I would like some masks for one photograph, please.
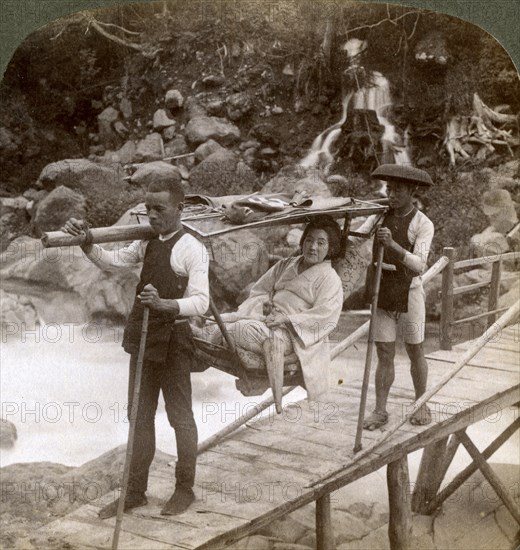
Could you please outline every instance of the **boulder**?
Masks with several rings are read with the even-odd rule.
[[[28,326],[35,326],[39,319],[36,307],[30,297],[22,294],[9,293],[0,288],[0,301],[1,305],[0,312],[0,324],[5,335],[10,333],[7,329],[7,325],[14,327],[18,327],[23,321]]]
[[[167,142],[171,140],[175,137],[176,133],[176,127],[175,125],[171,125],[163,130],[162,132],[162,136],[164,141]]]
[[[202,79],[202,82],[205,87],[217,87],[223,85],[225,82],[225,77],[221,75],[208,75]]]
[[[35,202],[29,200],[25,197],[21,196],[19,197],[4,197],[0,198],[0,250],[4,250],[12,240],[26,233],[30,233],[30,218],[29,220],[30,211]]]
[[[498,233],[506,234],[518,221],[514,203],[509,192],[504,189],[493,189],[484,193],[482,201],[482,209],[488,218],[490,224]]]
[[[298,191],[306,191],[312,196],[332,197],[332,194],[325,182],[320,179],[316,173],[309,173],[300,167],[286,166],[281,169],[273,178],[266,183],[262,190],[263,193],[268,193],[285,192],[294,193]]]
[[[186,99],[185,106],[185,110],[189,119],[207,116],[206,110],[204,108],[195,97],[190,97]]]
[[[475,252],[479,255],[486,256],[491,256],[509,251],[509,244],[505,236],[501,233],[495,230],[494,226],[489,226],[482,232],[471,237],[470,241],[470,245]]]
[[[113,160],[122,164],[131,164],[134,160],[136,153],[137,148],[135,142],[131,140],[127,140],[121,148],[114,152]]]
[[[216,152],[222,152],[227,150],[219,144],[215,140],[211,139],[206,142],[198,146],[195,152],[195,159],[197,162],[201,162],[210,155]]]
[[[161,134],[154,132],[149,134],[138,143],[135,158],[136,162],[148,162],[163,159],[163,144]]]
[[[15,425],[11,422],[0,417],[0,448],[9,448],[13,447],[17,438],[17,431]]]
[[[184,102],[183,96],[179,90],[171,89],[166,92],[165,99],[165,107],[171,110],[175,110],[179,109],[183,106]]]
[[[240,119],[251,111],[252,107],[252,103],[250,98],[248,94],[244,92],[240,92],[238,93],[232,94],[226,98],[226,108],[228,117],[232,120],[236,121]]]
[[[268,251],[263,240],[254,232],[247,230],[244,230],[223,235],[214,239],[212,244],[213,258],[212,268],[216,279],[212,285],[212,294],[214,298],[236,306],[236,300],[242,289],[251,283],[257,281],[259,277],[265,273],[269,267]]]
[[[118,137],[114,130],[113,126],[115,122],[119,117],[119,111],[118,111],[112,107],[106,107],[98,116],[98,130],[100,139],[106,148],[112,148],[118,141]]]
[[[168,116],[167,112],[163,109],[158,109],[153,116],[153,129],[158,132],[160,132],[166,128],[176,125],[176,121]]]
[[[165,157],[172,157],[188,153],[189,152],[189,148],[183,135],[176,135],[173,139],[164,144]]]
[[[239,161],[238,157],[230,151],[225,150],[215,152],[207,157],[192,170],[190,176],[190,183],[195,192],[199,192],[206,193],[211,196],[217,196],[235,194],[243,194],[254,190],[258,183],[255,173],[244,163]]]
[[[130,178],[131,182],[140,186],[145,189],[146,189],[151,182],[166,181],[180,177],[179,176],[179,169],[176,167],[164,161],[156,161],[152,162],[146,163],[138,167],[138,168]]]
[[[226,106],[225,101],[221,100],[214,100],[209,102],[206,106],[207,111],[209,115],[216,116],[221,116],[225,114],[226,112]]]
[[[38,204],[34,220],[34,226],[36,234],[39,235],[46,231],[50,231],[59,230],[71,216],[83,220],[86,216],[86,201],[84,196],[64,186],[59,186],[53,190]]]
[[[123,97],[120,102],[119,107],[120,110],[124,118],[127,120],[131,118],[133,113],[133,110],[131,101],[125,97]]]
[[[81,193],[87,198],[103,199],[111,197],[127,188],[123,179],[124,173],[118,165],[108,165],[94,162],[84,159],[68,159],[51,163],[44,167],[36,183],[37,186],[49,191],[59,186],[64,186]]]
[[[119,137],[123,138],[123,139],[127,137],[129,133],[129,131],[127,127],[122,121],[118,120],[113,125],[114,130]]]
[[[200,144],[212,139],[225,146],[231,145],[237,142],[240,138],[240,131],[238,127],[223,118],[217,117],[202,116],[190,119],[186,127],[185,132],[187,139],[194,145]]]

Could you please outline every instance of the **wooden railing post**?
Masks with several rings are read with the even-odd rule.
[[[493,262],[489,293],[488,302],[488,311],[493,311],[498,308],[498,304],[500,289],[500,284],[502,268],[502,258],[499,258],[497,261]],[[496,320],[496,312],[488,316],[487,327],[491,326]]]
[[[389,497],[389,524],[388,531],[391,550],[410,550],[412,541],[412,516],[409,495],[409,479],[407,455],[405,455],[393,462],[388,463],[387,468],[387,481]]]
[[[321,497],[316,500],[316,546],[317,550],[334,550],[336,549],[332,525],[331,512],[330,493]]]
[[[440,349],[445,350],[452,350],[451,334],[451,330],[453,319],[453,292],[454,270],[454,248],[446,246],[443,250],[443,255],[447,257],[449,262],[442,273],[442,285],[441,308],[440,337]]]

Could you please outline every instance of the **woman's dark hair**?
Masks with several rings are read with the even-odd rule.
[[[314,218],[305,228],[300,241],[300,248],[302,248],[303,244],[309,233],[311,231],[316,229],[323,230],[327,233],[328,237],[329,250],[325,259],[335,260],[340,254],[341,232],[341,228],[331,216],[324,214]]]

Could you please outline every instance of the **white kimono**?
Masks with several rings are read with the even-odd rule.
[[[303,257],[299,256],[281,260],[262,276],[252,288],[249,297],[241,304],[234,317],[241,319],[252,319],[264,321],[263,306],[264,302],[271,300],[276,308],[287,315],[291,323],[289,331],[294,350],[300,362],[309,400],[315,400],[328,389],[328,368],[331,360],[327,337],[335,329],[341,313],[343,301],[342,282],[329,261],[325,261],[315,265],[298,274],[298,266]]]

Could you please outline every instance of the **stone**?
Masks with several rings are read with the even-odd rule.
[[[64,186],[59,186],[53,190],[38,204],[34,220],[34,226],[36,234],[39,235],[46,231],[52,231],[59,230],[69,218],[73,217],[79,219],[84,219],[86,216],[86,201],[84,196]]]
[[[198,146],[194,153],[195,153],[194,157],[197,162],[200,162],[206,158],[210,155],[216,152],[222,152],[227,150],[214,140],[211,139],[206,142]]]
[[[237,306],[236,300],[242,289],[246,288],[250,283],[255,282],[266,272],[269,267],[268,251],[263,240],[254,232],[245,229],[239,232],[234,232],[217,237],[212,241],[213,259],[212,265],[215,278],[212,288],[212,295],[215,300],[226,302]]]
[[[170,141],[175,137],[176,133],[176,127],[177,126],[173,125],[166,128],[162,131],[162,136],[164,141],[166,142]]]
[[[225,114],[226,112],[226,106],[225,101],[221,100],[213,100],[206,105],[206,109],[208,114],[214,116],[221,116]]]
[[[19,196],[17,197],[0,197],[0,216],[8,212],[12,212],[21,211],[26,212],[29,200],[23,196]]]
[[[127,140],[120,149],[115,152],[116,157],[121,164],[129,164],[134,162],[135,155],[137,150],[135,142],[131,140]]]
[[[495,230],[494,226],[489,226],[482,232],[471,237],[470,242],[470,246],[478,255],[487,256],[491,256],[509,251],[509,244],[505,236],[501,233]]]
[[[249,95],[245,92],[240,92],[238,93],[232,94],[226,98],[226,108],[228,117],[232,120],[236,121],[240,119],[251,111],[252,107],[252,103]]]
[[[234,153],[226,150],[222,151],[218,151],[209,155],[192,170],[190,176],[190,182],[195,192],[205,193],[211,196],[218,196],[234,194],[241,194],[253,191],[258,183],[256,175],[248,166],[243,163],[239,163],[238,158]]]
[[[168,181],[174,179],[178,180],[180,173],[178,168],[164,161],[155,161],[140,165],[130,178],[131,183],[141,186],[145,190],[151,182]]]
[[[189,121],[186,127],[185,132],[188,141],[195,145],[205,142],[212,138],[223,146],[234,145],[240,138],[240,131],[238,127],[223,118],[204,116],[193,118]]]
[[[189,119],[207,116],[207,112],[204,108],[195,97],[187,97],[185,104],[185,110]]]
[[[14,327],[20,327],[22,322],[29,326],[35,326],[39,319],[36,307],[29,296],[22,294],[7,292],[0,288],[0,301],[1,305],[0,312],[0,325],[3,330],[7,330],[7,326]]]
[[[119,117],[119,111],[112,107],[107,107],[97,116],[98,124],[98,129],[100,140],[106,148],[110,148],[117,143],[118,139],[113,127],[113,125]]]
[[[118,120],[114,122],[114,130],[121,138],[125,138],[128,136],[129,132],[128,128],[125,125],[122,121]]]
[[[314,174],[308,175],[305,170],[294,166],[285,166],[273,178],[266,183],[262,190],[263,193],[270,193],[283,192],[294,193],[298,191],[306,191],[312,196],[332,197],[332,193],[325,183]]]
[[[159,132],[171,126],[176,126],[176,121],[170,118],[164,109],[159,109],[154,112],[153,118],[153,129],[158,132]]]
[[[165,153],[165,157],[173,157],[185,154],[189,152],[189,148],[183,135],[176,135],[172,140],[165,144],[164,149]]]
[[[259,158],[269,158],[274,156],[278,153],[275,150],[269,147],[264,147],[266,148],[262,148],[258,153]]]
[[[15,152],[18,148],[19,144],[16,135],[7,128],[3,127],[0,127],[0,150],[8,152]]]
[[[119,107],[120,111],[122,114],[124,119],[128,120],[132,117],[133,111],[132,104],[130,100],[125,97],[123,97],[120,102]]]
[[[179,90],[175,89],[171,89],[166,92],[165,97],[165,107],[171,110],[176,110],[182,108],[184,103],[184,99],[182,94]]]
[[[513,201],[509,192],[504,189],[493,189],[484,193],[482,200],[482,209],[488,218],[490,225],[494,227],[497,232],[505,234],[509,231],[518,223],[518,219]]]
[[[136,162],[148,162],[163,159],[163,144],[161,134],[154,132],[147,135],[145,138],[138,142],[135,157]]]
[[[281,107],[276,105],[272,108],[271,112],[275,115],[280,115],[284,113],[284,109]]]
[[[14,445],[17,438],[17,431],[15,425],[11,422],[0,417],[0,448],[12,448]]]
[[[254,140],[248,140],[244,142],[242,142],[239,146],[240,151],[244,151],[251,148],[257,148],[261,145],[258,141]]]
[[[36,183],[37,186],[48,191],[59,186],[64,186],[79,192],[88,199],[94,199],[99,200],[112,197],[128,188],[123,179],[125,174],[119,165],[108,165],[84,159],[67,159],[46,165],[42,171]]]
[[[223,85],[225,82],[225,77],[221,75],[208,75],[202,79],[202,84],[206,87],[217,87]]]

